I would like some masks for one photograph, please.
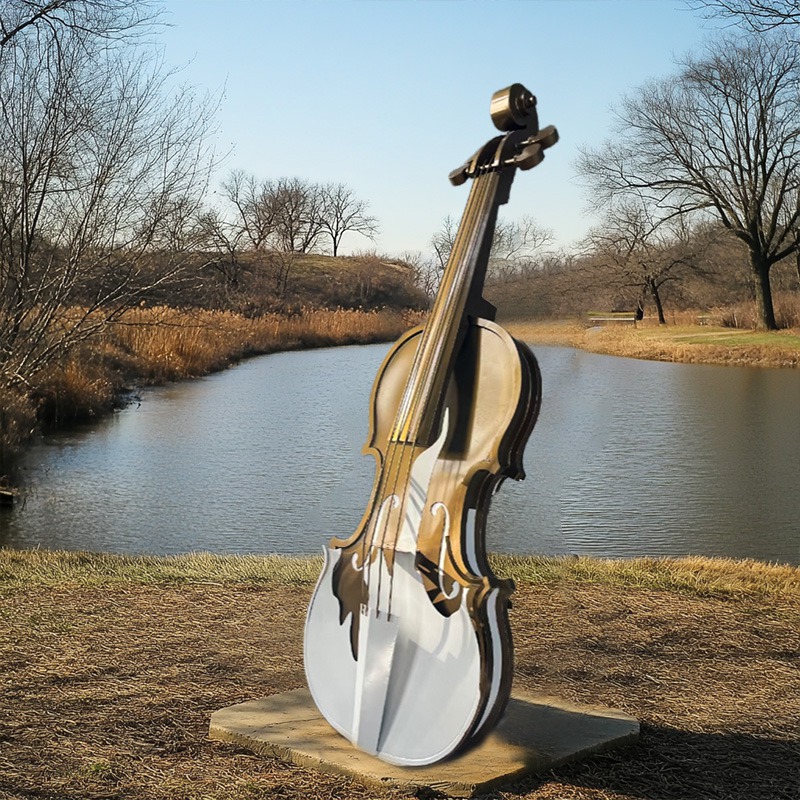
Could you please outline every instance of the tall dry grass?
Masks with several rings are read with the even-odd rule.
[[[777,295],[776,312],[781,329],[773,332],[756,330],[757,315],[754,304],[744,304],[705,311],[687,310],[668,314],[668,325],[659,325],[654,318],[648,317],[634,325],[627,323],[610,323],[600,327],[586,319],[563,321],[514,321],[507,324],[508,329],[518,338],[530,343],[568,346],[603,354],[634,358],[685,363],[701,363],[771,367],[800,367],[800,297],[790,293]]]
[[[193,310],[185,311],[167,307],[131,309],[115,322],[71,351],[63,361],[52,365],[39,375],[29,395],[0,393],[0,476],[10,468],[9,459],[18,453],[21,444],[35,430],[37,418],[51,427],[99,416],[124,401],[124,396],[137,386],[160,383],[202,375],[225,367],[251,355],[297,349],[393,340],[423,319],[421,312],[384,309],[377,311],[311,309],[290,315],[273,313],[253,318],[229,311]]]
[[[754,301],[749,301],[711,310],[710,316],[714,323],[726,327],[741,329],[752,329],[757,327],[759,322],[757,307]],[[800,329],[800,297],[797,293],[781,292],[774,295],[774,309],[777,326],[782,329]]]
[[[19,389],[5,387],[0,389],[0,477],[3,476],[20,452],[22,443],[31,437],[35,431],[36,409],[35,405],[30,397]]]
[[[139,381],[158,382],[197,376],[222,368],[246,356],[287,350],[393,340],[422,317],[419,313],[388,310],[366,312],[355,310],[309,310],[295,315],[268,314],[253,319],[233,312],[200,310],[182,311],[166,307],[130,311],[93,343],[93,348],[133,358]]]

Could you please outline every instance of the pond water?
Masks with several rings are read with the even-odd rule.
[[[91,426],[49,436],[30,451],[23,468],[24,498],[14,510],[0,514],[0,546],[165,554],[202,550],[224,553],[317,553],[331,535],[348,536],[360,520],[372,486],[374,459],[359,454],[367,432],[368,396],[387,344],[276,354],[252,359],[226,372],[145,392],[139,402]],[[542,411],[525,454],[527,479],[521,483],[506,482],[492,504],[487,531],[488,550],[521,554],[582,554],[616,557],[700,554],[800,563],[800,371],[672,364],[600,356],[566,348],[536,346],[545,388]]]

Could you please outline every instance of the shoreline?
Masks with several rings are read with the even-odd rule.
[[[378,311],[347,309],[310,309],[300,314],[269,314],[251,318],[229,311],[183,311],[167,307],[131,311],[103,336],[90,341],[86,348],[78,351],[45,382],[44,409],[52,414],[60,402],[75,419],[82,420],[112,409],[123,397],[144,387],[161,385],[223,371],[251,357],[289,351],[392,341],[417,322],[421,314],[408,309],[382,309]],[[48,410],[48,401],[55,407]]]
[[[313,587],[322,568],[322,556],[244,555],[197,552],[178,555],[127,555],[108,553],[38,549],[26,550],[0,547],[0,591],[70,585],[96,587],[124,584],[161,585],[184,585],[214,581],[216,585],[269,585]],[[737,597],[774,595],[800,599],[800,566],[747,559],[697,556],[667,557],[600,558],[589,556],[524,556],[489,553],[489,561],[495,573],[518,582],[546,585],[562,583],[590,584],[631,589],[645,588],[705,597]]]
[[[393,341],[426,317],[422,312],[388,308],[377,311],[313,309],[298,315],[271,314],[251,319],[232,312],[206,311],[184,312],[167,307],[132,310],[105,335],[76,350],[67,361],[47,373],[31,397],[5,393],[0,399],[12,411],[9,429],[0,431],[0,488],[13,489],[15,463],[32,437],[98,418],[126,405],[139,389],[197,377],[226,369],[249,357],[295,350]],[[800,368],[800,330],[795,329],[770,333],[696,325],[588,327],[576,321],[541,322],[514,320],[502,323],[511,334],[527,343],[571,347],[598,354],[677,363],[692,363],[777,368]]]
[[[513,320],[503,324],[511,334],[527,343],[571,347],[598,354],[677,363],[776,368],[800,368],[800,330],[795,329],[767,332],[700,325],[691,325],[617,324],[600,327],[591,327],[578,321],[544,322]]]
[[[269,314],[253,318],[227,311],[182,311],[167,306],[131,310],[109,329],[78,347],[67,359],[48,370],[29,394],[0,391],[5,429],[0,429],[0,488],[14,488],[16,463],[30,441],[38,436],[103,417],[135,400],[138,390],[224,371],[249,357],[296,350],[393,341],[424,317],[420,311],[386,308],[376,311],[344,309],[310,309],[300,314]]]

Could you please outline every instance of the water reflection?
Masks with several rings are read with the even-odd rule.
[[[166,553],[191,551],[304,553],[317,551],[330,535],[350,535],[362,515],[373,479],[373,460],[359,455],[367,432],[367,404],[372,379],[387,348],[381,345],[271,355],[254,359],[222,374],[146,392],[143,401],[94,426],[52,436],[32,451],[26,463],[27,498],[23,507],[0,516],[0,542],[9,546]],[[604,556],[708,554],[800,563],[800,500],[796,488],[800,454],[800,374],[796,371],[667,364],[599,356],[565,348],[536,347],[546,389],[541,414],[526,454],[527,481],[505,485],[494,501],[487,532],[490,550],[521,553],[583,553]]]

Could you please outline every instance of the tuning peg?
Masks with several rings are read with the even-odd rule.
[[[540,144],[536,143],[527,146],[517,155],[510,160],[515,166],[524,171],[532,168],[541,163],[544,158],[543,148]]]
[[[557,129],[552,125],[542,129],[538,133],[526,140],[525,145],[535,143],[540,144],[543,149],[547,149],[557,143],[559,139],[559,135]]]
[[[459,186],[464,184],[468,177],[468,173],[471,162],[469,161],[458,168],[449,173],[448,179],[453,186]]]
[[[548,126],[522,142],[520,152],[508,161],[512,163],[522,170],[528,170],[538,165],[544,158],[544,154],[543,150],[552,146],[558,141],[558,133],[554,126]]]

